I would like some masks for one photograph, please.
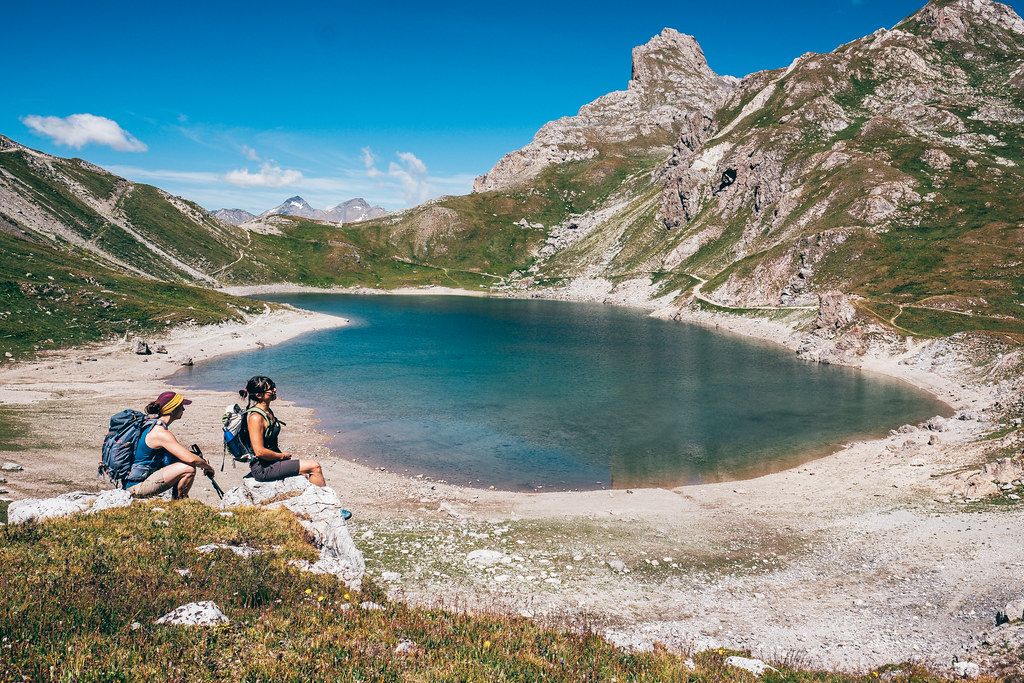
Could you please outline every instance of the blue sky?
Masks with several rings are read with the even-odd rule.
[[[544,122],[575,113],[584,103],[628,85],[631,49],[669,27],[696,36],[715,72],[737,76],[786,65],[805,51],[826,52],[882,27],[890,27],[922,6],[924,0],[798,0],[790,2],[603,2],[404,2],[262,2],[90,3],[44,0],[14,3],[5,9],[0,132],[30,147],[59,156],[79,156],[134,181],[152,184],[211,208],[236,207],[259,213],[298,193],[319,209],[358,196],[393,211],[439,195],[468,193],[474,177],[488,171],[503,154],[525,145]]]

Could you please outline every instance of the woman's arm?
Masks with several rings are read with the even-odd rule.
[[[267,426],[266,421],[262,415],[254,411],[248,414],[247,419],[247,425],[250,442],[255,456],[260,459],[269,461],[286,460],[291,458],[290,453],[283,453],[271,450],[266,447],[264,441],[264,431]]]
[[[152,448],[162,447],[177,459],[185,464],[202,469],[206,472],[213,473],[214,469],[210,464],[184,447],[168,429],[152,429],[146,438],[146,444]]]

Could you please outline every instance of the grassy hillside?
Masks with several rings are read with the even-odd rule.
[[[6,352],[18,359],[33,355],[36,351],[63,348],[114,337],[158,331],[180,324],[208,324],[230,319],[240,319],[242,314],[262,311],[265,304],[196,287],[133,277],[100,266],[83,256],[74,256],[0,232],[0,357]]]
[[[593,633],[542,627],[525,618],[410,608],[388,599],[369,582],[361,593],[350,592],[333,577],[304,573],[290,566],[291,559],[313,559],[315,551],[307,544],[300,525],[284,510],[236,509],[231,518],[192,500],[170,505],[161,501],[89,515],[0,528],[0,682],[29,680],[90,681],[164,680],[169,681],[582,681],[681,682],[754,680],[749,673],[723,664],[733,652],[716,650],[693,654],[692,664],[659,648],[651,653],[629,653],[615,648]],[[834,682],[873,681],[893,670],[887,680],[925,682],[942,680],[913,665],[888,666],[860,677],[784,668],[763,675],[765,681]],[[219,627],[178,627],[153,624],[156,619],[184,603],[213,600],[231,621]],[[264,551],[244,559],[227,550],[202,555],[193,549],[209,543],[245,545]],[[402,641],[411,641],[410,652],[395,652]],[[367,610],[368,601],[381,607]]]

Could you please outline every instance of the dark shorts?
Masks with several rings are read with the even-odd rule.
[[[250,471],[254,479],[261,482],[278,480],[299,474],[300,464],[299,459],[293,459],[265,462],[255,457],[250,464]]]

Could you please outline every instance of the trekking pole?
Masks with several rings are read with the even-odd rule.
[[[203,472],[209,478],[214,489],[221,500],[224,496],[224,492],[215,480],[212,472]],[[205,462],[207,462],[201,451],[201,450],[197,444],[191,444],[190,451]]]

